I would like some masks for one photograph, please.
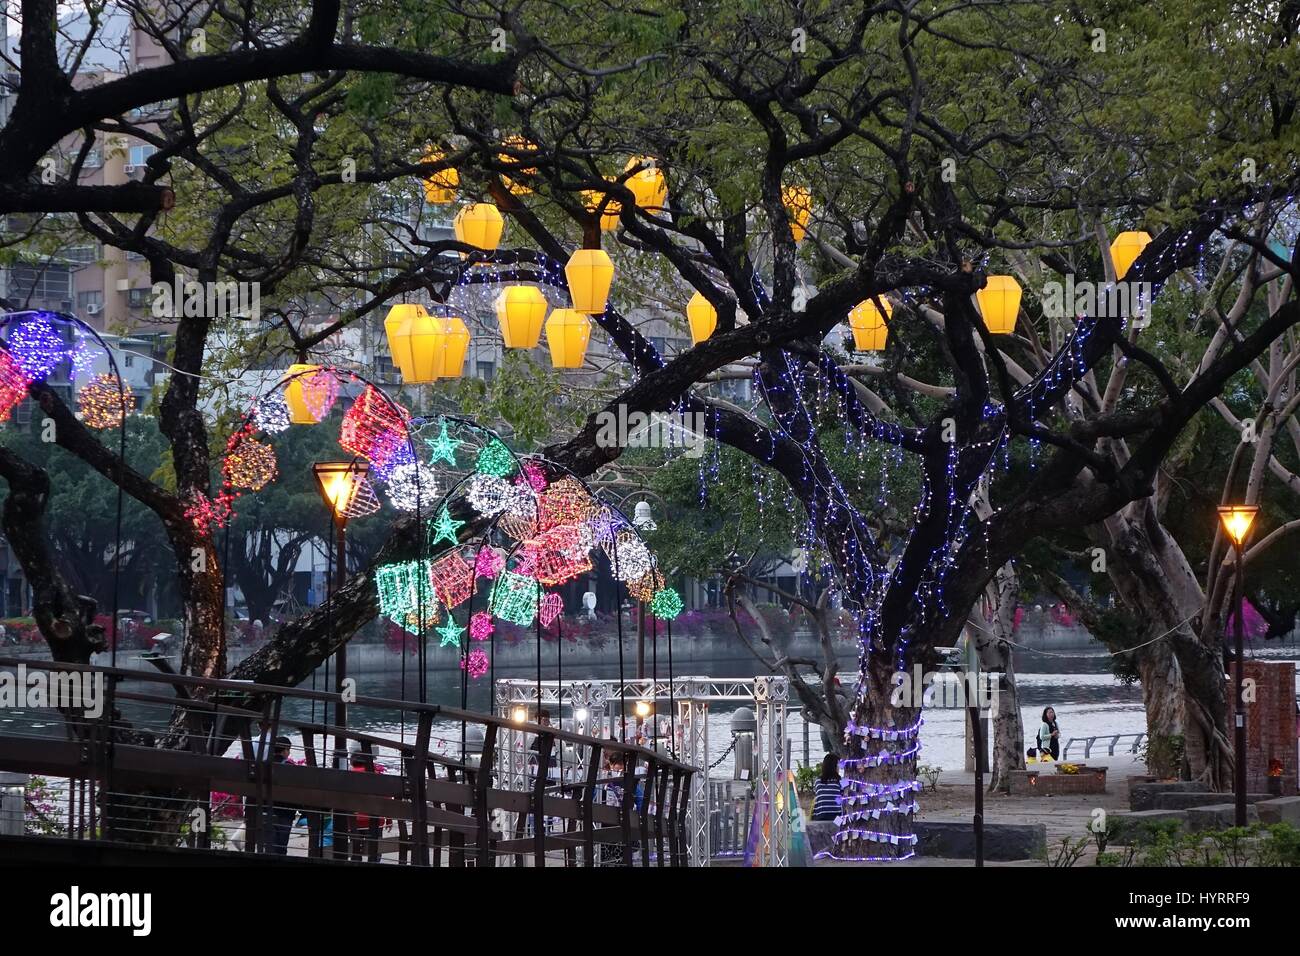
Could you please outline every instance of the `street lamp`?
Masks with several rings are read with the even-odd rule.
[[[1244,647],[1243,631],[1244,575],[1243,545],[1250,532],[1259,509],[1252,505],[1224,505],[1217,508],[1223,529],[1232,542],[1236,559],[1234,625],[1235,667],[1233,672],[1234,684],[1235,757],[1234,776],[1235,802],[1235,826],[1242,827],[1247,826],[1246,786],[1246,734],[1243,693]]]
[[[645,532],[654,532],[657,528],[657,524],[653,517],[650,502],[643,500],[636,503],[632,523],[638,530]]]
[[[313,470],[322,499],[330,510],[336,530],[336,543],[335,580],[330,583],[331,592],[342,587],[346,579],[346,525],[365,483],[369,468],[368,462],[357,459],[340,462],[320,462],[313,465]],[[341,644],[335,653],[337,702],[334,721],[337,728],[346,729],[347,711],[343,696],[346,673],[346,644]],[[335,767],[343,767],[346,754],[346,742],[336,734],[334,761]]]

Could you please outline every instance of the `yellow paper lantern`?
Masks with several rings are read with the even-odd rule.
[[[537,346],[548,307],[547,299],[536,286],[508,286],[501,289],[496,302],[496,311],[505,347],[529,349]]]
[[[987,329],[994,334],[1009,334],[1013,332],[1017,321],[1021,297],[1021,288],[1013,276],[1003,275],[988,276],[986,287],[977,291],[976,296],[978,307]]]
[[[633,157],[624,169],[627,172],[639,166],[645,167],[628,178],[625,184],[634,196],[638,207],[651,211],[661,210],[667,206],[667,186],[665,177],[654,159],[647,157]]]
[[[582,194],[587,211],[594,212],[601,208],[601,203],[606,202],[600,217],[600,226],[603,231],[612,231],[616,229],[620,221],[621,209],[621,203],[612,199],[606,201],[606,193],[595,190],[584,190]]]
[[[292,364],[286,372],[286,381],[284,396],[290,412],[290,419],[293,424],[316,424],[318,419],[310,410],[303,393],[303,384],[311,377],[310,373],[317,371],[320,367],[310,364]]]
[[[440,320],[430,316],[424,308],[418,305],[403,311],[401,324],[388,336],[393,360],[406,384],[421,384],[436,381],[439,376],[439,363],[437,358],[438,336],[441,326]]]
[[[565,268],[566,277],[574,310],[591,314],[602,314],[605,310],[614,272],[614,266],[606,253],[599,249],[577,249],[571,256]]]
[[[686,313],[691,334],[693,344],[698,344],[710,338],[716,328],[717,322],[717,313],[715,307],[698,291],[693,295],[686,308]]]
[[[1152,240],[1151,236],[1143,231],[1126,231],[1117,235],[1110,245],[1110,254],[1115,270],[1117,280],[1122,280],[1145,248]]]
[[[501,145],[513,153],[498,153],[498,160],[502,165],[515,170],[522,176],[535,176],[538,172],[537,167],[527,168],[519,168],[524,160],[520,158],[519,153],[538,153],[538,147],[520,135],[513,135],[506,138]],[[533,192],[532,187],[524,183],[515,181],[502,174],[502,180],[512,194],[517,195],[526,195]]]
[[[809,188],[797,185],[787,185],[782,188],[781,198],[790,220],[791,233],[796,243],[801,241],[806,235],[812,212],[812,197]]]
[[[462,208],[455,218],[453,225],[456,239],[461,242],[488,251],[493,251],[498,247],[504,227],[503,218],[495,205],[488,203],[478,203]]]
[[[456,168],[448,167],[433,174],[422,181],[426,203],[433,205],[446,205],[455,201],[457,188],[459,184],[459,174]],[[446,154],[442,151],[431,147],[423,154],[422,163],[432,163],[444,159]]]
[[[546,334],[554,368],[580,368],[583,364],[590,335],[590,321],[586,314],[570,309],[555,309],[546,323]]]
[[[465,358],[470,338],[469,330],[463,320],[458,317],[453,316],[434,320],[437,326],[433,336],[433,367],[436,377],[457,378],[462,377]]]
[[[892,315],[893,304],[882,296],[883,313],[872,298],[863,300],[849,312],[849,323],[856,351],[878,351],[885,348],[888,334],[887,321]]]
[[[392,361],[404,381],[411,381],[415,373],[413,368],[403,363],[410,359],[409,349],[399,348],[397,336],[407,321],[412,317],[428,314],[423,306],[418,304],[399,303],[391,306],[384,320],[384,331]]]

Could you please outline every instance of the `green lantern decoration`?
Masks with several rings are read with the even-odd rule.
[[[439,619],[438,600],[433,588],[427,561],[413,561],[383,565],[376,569],[376,585],[381,613],[396,624],[412,632],[420,632],[436,623]]]
[[[677,591],[669,586],[659,590],[654,596],[650,603],[650,610],[655,617],[661,620],[670,621],[674,619],[680,614],[684,607],[683,601]]]
[[[520,626],[528,626],[534,621],[538,608],[540,592],[540,587],[535,578],[509,571],[503,571],[493,587],[489,605],[491,613],[498,618]]]

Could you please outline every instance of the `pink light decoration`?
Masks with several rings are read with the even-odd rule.
[[[430,581],[437,595],[449,609],[458,606],[468,600],[473,593],[475,578],[474,568],[462,558],[458,550],[453,550],[431,564],[429,572]]]
[[[337,378],[332,372],[323,369],[308,375],[304,375],[297,380],[301,383],[301,395],[308,412],[319,422],[328,416],[338,396],[340,384]]]
[[[525,460],[522,465],[522,474],[518,480],[526,483],[535,491],[541,492],[547,488],[548,482],[544,470],[540,464],[531,460]]]
[[[196,491],[190,505],[186,507],[184,514],[200,533],[208,533],[213,527],[222,528],[234,516],[233,503],[235,496],[223,491],[210,499],[201,493]]]
[[[0,420],[7,419],[12,411],[27,395],[27,391],[30,380],[17,361],[8,350],[0,349]]]
[[[486,611],[477,611],[471,617],[469,630],[472,639],[479,641],[487,640],[495,630],[490,613]]]
[[[533,575],[544,585],[553,586],[590,572],[593,567],[587,548],[583,547],[583,542],[579,528],[573,525],[562,525],[526,542],[520,552],[521,565],[526,566],[526,572],[522,567],[515,570]]]
[[[505,566],[504,555],[497,548],[485,547],[478,551],[475,561],[475,572],[478,577],[489,578],[495,578]]]
[[[563,611],[563,599],[559,593],[550,592],[543,596],[540,603],[539,617],[543,626],[550,626]]]
[[[488,673],[490,663],[487,653],[477,648],[470,651],[461,660],[461,668],[467,672],[471,678],[477,679],[482,677]]]
[[[397,448],[406,443],[407,425],[409,414],[404,408],[395,405],[372,385],[368,385],[344,415],[340,431],[339,444],[346,450],[381,465],[394,455]]]

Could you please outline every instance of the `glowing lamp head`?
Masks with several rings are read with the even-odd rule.
[[[1218,506],[1219,517],[1224,530],[1236,548],[1240,549],[1250,532],[1258,512],[1258,507],[1251,505]]]
[[[521,706],[513,708],[511,715],[513,721],[517,723],[524,723],[527,719],[527,709]]]
[[[645,699],[636,701],[635,712],[638,718],[644,718],[650,715],[652,708],[651,703]]]
[[[313,465],[313,469],[322,498],[333,514],[335,522],[340,526],[345,525],[351,514],[351,507],[360,492],[369,469],[368,462],[359,459],[351,461],[320,462]]]
[[[584,723],[589,719],[590,715],[589,710],[585,708],[580,708],[575,711],[574,716],[575,720],[580,723]]]

